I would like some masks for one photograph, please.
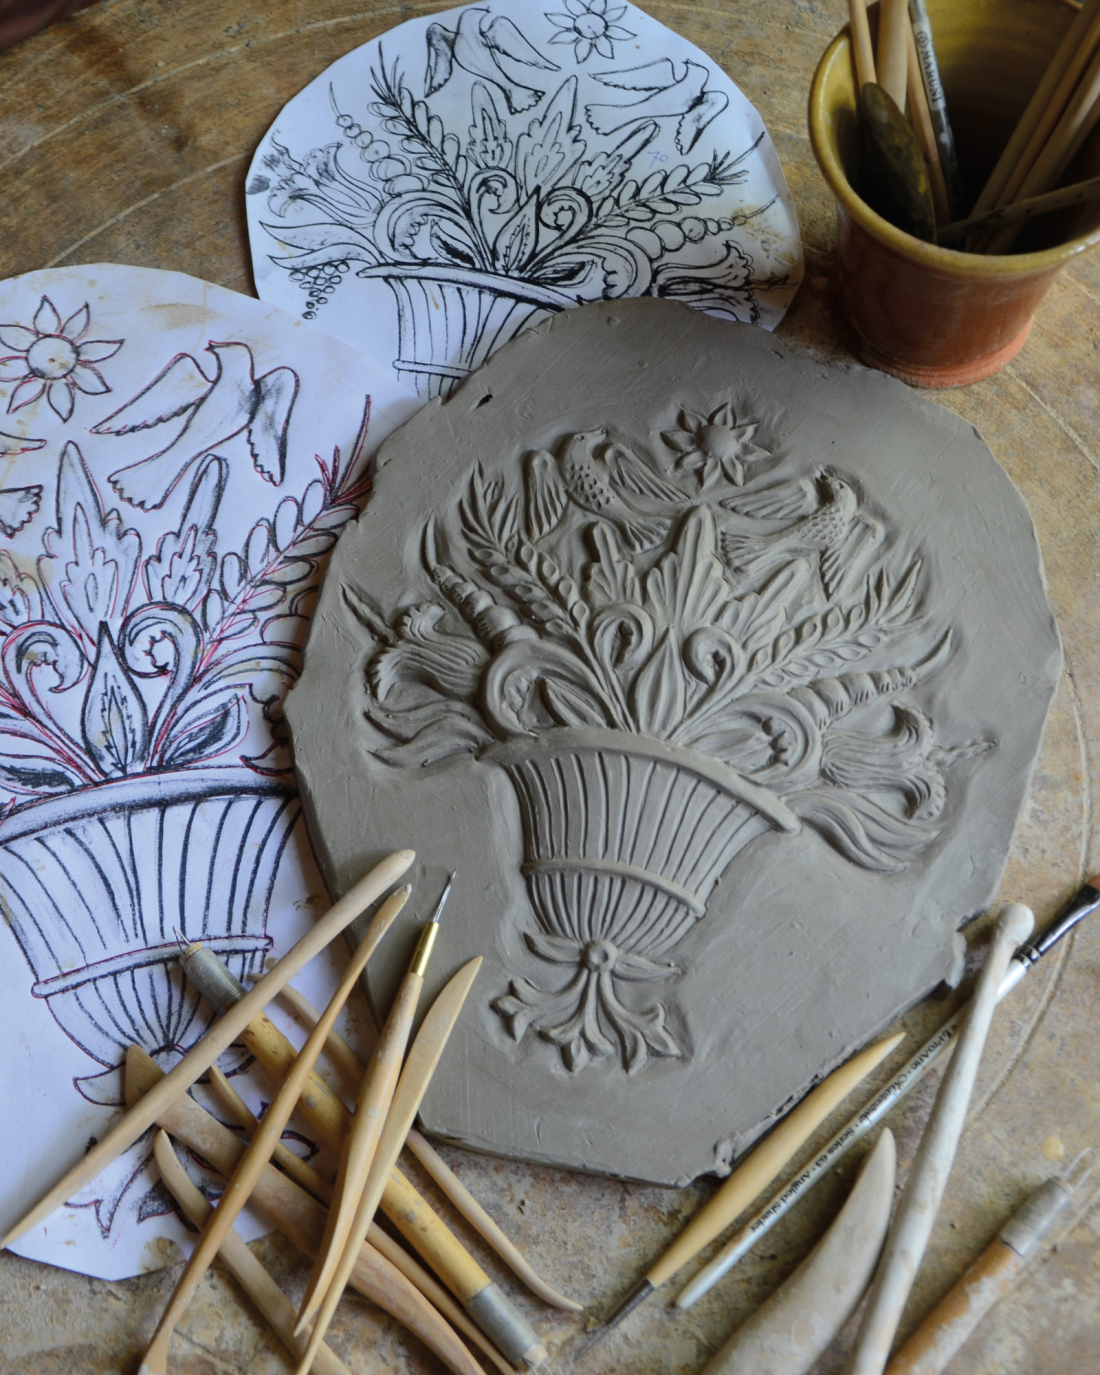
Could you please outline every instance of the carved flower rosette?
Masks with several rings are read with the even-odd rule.
[[[737,854],[767,831],[790,835],[809,825],[853,865],[894,873],[938,835],[948,796],[947,769],[991,745],[985,740],[943,747],[909,691],[940,668],[951,655],[951,629],[926,613],[927,580],[918,554],[890,534],[851,478],[829,468],[801,474],[753,442],[756,429],[727,403],[664,434],[668,454],[650,454],[598,431],[565,436],[555,452],[538,450],[524,457],[522,485],[472,472],[451,516],[428,524],[421,563],[438,596],[390,612],[347,587],[343,595],[373,642],[365,664],[366,715],[378,733],[375,756],[395,767],[420,767],[463,751],[505,769],[518,799],[524,841],[521,865],[535,920],[523,936],[540,973],[517,974],[492,1005],[517,1043],[532,1033],[557,1049],[567,1072],[617,1057],[626,1072],[685,1054],[681,1025],[656,990],[681,974],[672,953],[707,910],[708,899]]]

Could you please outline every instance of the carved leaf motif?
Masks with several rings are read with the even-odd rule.
[[[684,518],[675,548],[661,558],[645,579],[646,600],[670,627],[674,627],[682,637],[697,628],[719,623],[732,599],[721,562],[717,556],[717,541],[713,515],[706,506],[696,506]]]
[[[661,638],[652,654],[635,679],[631,695],[634,718],[640,733],[660,739],[668,738],[683,719],[686,699],[686,682],[681,656],[670,629]]]
[[[613,603],[630,604],[640,602],[637,579],[632,562],[626,556],[621,547],[614,527],[603,521],[596,521],[589,530],[589,537],[596,554],[596,560],[588,564],[583,575],[586,594],[592,606],[608,605]]]

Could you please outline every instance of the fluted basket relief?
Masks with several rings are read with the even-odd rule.
[[[526,980],[513,981],[511,993],[495,1002],[518,1040],[537,1017],[544,1038],[560,1048],[569,1069],[616,1049],[600,1025],[609,1023],[626,1044],[629,1063],[643,1062],[649,1054],[678,1057],[681,1053],[661,1003],[639,1010],[624,1004],[616,992],[615,979],[655,981],[680,973],[675,965],[658,963],[706,913],[707,898],[730,862],[749,842],[770,829],[797,832],[801,822],[781,802],[705,756],[639,737],[631,741],[616,732],[567,728],[549,731],[535,743],[513,741],[485,752],[509,774],[520,804],[525,842],[523,871],[544,938],[527,935],[536,955],[577,968],[574,978],[559,992],[544,992]]]
[[[131,1042],[155,1052],[186,1047],[204,1030],[211,1012],[178,972],[179,939],[199,939],[219,952],[239,979],[260,965],[271,940],[266,934],[267,911],[277,867],[301,808],[294,790],[242,768],[209,768],[122,780],[51,799],[21,810],[0,825],[0,905],[35,976],[32,994],[45,1000],[60,1027],[93,1059],[108,1068],[118,1065]],[[96,1075],[77,1083],[86,1096],[97,1098]]]
[[[988,739],[941,747],[930,718],[902,696],[939,670],[952,653],[951,629],[936,617],[919,555],[863,502],[855,483],[833,470],[792,471],[754,439],[759,422],[738,419],[733,401],[716,398],[713,410],[680,412],[680,428],[664,432],[665,466],[600,429],[564,436],[555,451],[534,450],[495,477],[475,468],[448,514],[428,522],[420,565],[438,596],[387,609],[345,584],[344,603],[374,644],[366,654],[365,706],[374,756],[395,768],[418,768],[466,751],[507,771],[519,802],[525,846],[521,861],[536,926],[521,933],[540,973],[516,978],[491,1003],[517,1044],[532,1032],[555,1048],[570,1073],[597,1059],[635,1073],[653,1059],[676,1060],[691,1053],[689,1020],[635,985],[663,983],[684,972],[667,958],[706,911],[715,885],[745,847],[770,829],[790,835],[809,825],[853,865],[896,873],[940,832],[950,765],[992,747]]]

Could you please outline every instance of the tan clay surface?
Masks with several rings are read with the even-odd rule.
[[[252,149],[284,102],[337,56],[409,16],[446,6],[317,0],[270,0],[260,9],[224,0],[108,0],[0,55],[0,277],[51,265],[107,260],[179,269],[249,293],[242,181]],[[1093,821],[1100,742],[1100,376],[1100,255],[1075,261],[1055,284],[1019,357],[997,377],[939,398],[978,428],[1027,499],[1037,526],[1066,650],[1066,667],[1001,893],[1034,906],[1041,925],[1100,863]],[[905,1335],[961,1274],[1032,1188],[1085,1145],[1100,1142],[1100,926],[1093,925],[1050,957],[1000,1010],[952,1177],[900,1334]],[[828,311],[826,292],[834,240],[832,204],[810,154],[805,125],[806,94],[816,60],[847,14],[842,0],[649,1],[648,10],[701,46],[730,72],[767,119],[798,208],[807,254],[808,277],[780,336],[825,358],[848,356]],[[708,1181],[677,1194],[447,1152],[447,1159],[551,1283],[602,1313],[622,1295],[713,1187]],[[728,1335],[798,1263],[825,1229],[851,1184],[856,1162],[851,1159],[690,1314],[676,1316],[656,1298],[576,1363],[570,1353],[585,1322],[516,1295],[552,1352],[552,1369],[588,1375],[695,1375]],[[126,1283],[102,1283],[4,1255],[0,1257],[0,1375],[131,1375],[178,1275],[178,1265]],[[1096,1369],[1100,1342],[1100,1211],[1085,1209],[1055,1254],[1041,1258],[952,1363],[956,1375],[1079,1375]],[[173,1340],[171,1369],[181,1375],[270,1375],[288,1369],[284,1357],[232,1280],[216,1265]],[[440,1367],[411,1339],[355,1298],[343,1305],[330,1335],[333,1346],[356,1372],[438,1373]],[[901,1178],[911,1161],[939,1077],[934,1073],[889,1121],[898,1137]],[[308,1269],[287,1244],[272,1238],[255,1248],[293,1298],[301,1295]],[[906,1019],[912,1047],[948,1014],[958,997],[917,1007]],[[840,1371],[849,1330],[819,1364],[819,1375]],[[462,1222],[454,1223],[481,1261],[515,1291]],[[409,1161],[409,1175],[434,1199],[435,1189]],[[879,1074],[884,1080],[907,1053],[904,1046]],[[844,1112],[817,1136],[824,1142]]]

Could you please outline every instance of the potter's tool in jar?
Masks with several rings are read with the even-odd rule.
[[[852,40],[853,56],[856,70],[857,90],[868,82],[877,82],[877,78],[874,54],[867,16],[865,0],[849,0],[849,15]]]
[[[523,1317],[398,1168],[391,1169],[381,1201],[382,1212],[464,1306],[470,1304],[470,1317],[492,1342],[504,1341]],[[297,1108],[325,1144],[340,1157],[352,1118],[344,1103],[317,1074],[311,1074]],[[297,1054],[293,1044],[263,1015],[248,1024],[240,1034],[241,1040],[276,1082],[282,1082]],[[223,1014],[244,996],[244,988],[208,947],[203,947],[203,956],[189,961],[184,970],[208,1000]],[[488,1296],[473,1304],[478,1295]]]
[[[372,1227],[351,1281],[358,1291],[408,1328],[457,1375],[482,1375],[451,1328],[457,1329],[492,1360],[504,1375],[512,1375],[512,1369],[442,1287],[395,1241],[377,1227]],[[325,1226],[325,1203],[331,1199],[332,1185],[316,1174],[308,1192],[269,1164],[261,1173],[251,1200],[300,1251],[311,1257],[316,1254]],[[225,1126],[186,1094],[161,1111],[156,1123],[174,1139],[197,1153],[212,1167],[228,1177],[244,1153],[245,1145]],[[130,1106],[162,1080],[165,1075],[144,1051],[132,1045],[126,1053],[125,1074],[126,1101]]]
[[[722,1232],[776,1175],[829,1114],[904,1038],[903,1032],[866,1048],[830,1075],[795,1107],[730,1175],[602,1325],[604,1332],[617,1324],[655,1290]]]
[[[886,1235],[893,1203],[897,1153],[892,1133],[886,1128],[862,1165],[858,1178],[839,1214],[800,1266],[729,1339],[703,1370],[702,1375],[806,1375],[854,1313],[872,1277]]]
[[[1074,1160],[1061,1177],[1050,1179],[1038,1187],[1005,1225],[993,1241],[896,1354],[887,1366],[886,1375],[940,1375],[988,1312],[1009,1289],[1065,1214],[1092,1170],[1096,1154],[1090,1147]]]
[[[168,1074],[162,1084],[116,1123],[23,1218],[16,1222],[0,1243],[2,1249],[47,1218],[57,1208],[93,1180],[154,1123],[161,1108],[189,1089],[288,981],[403,875],[416,857],[412,850],[401,850],[379,863],[324,915],[240,1002],[215,1024]]]
[[[299,1375],[306,1375],[312,1355],[316,1352],[338,1304],[379,1203],[386,1178],[404,1142],[482,962],[477,956],[455,974],[437,997],[417,1033],[397,1087],[351,1229],[333,1279],[321,1302],[309,1344],[298,1368]],[[544,1361],[548,1352],[526,1320],[519,1318],[508,1331],[497,1330],[495,1338],[506,1358],[526,1369]],[[492,1285],[488,1291],[473,1298],[473,1303],[485,1302],[499,1315],[498,1290]]]
[[[925,0],[907,0],[916,55],[918,59],[922,84],[927,100],[939,161],[946,185],[949,214],[961,206],[962,187],[957,154],[934,44],[932,28]],[[912,103],[913,93],[910,88],[910,99]]]
[[[222,1260],[294,1356],[298,1356],[305,1345],[294,1336],[295,1308],[236,1232],[231,1229],[223,1239],[219,1251]],[[164,1184],[194,1225],[202,1230],[214,1210],[188,1176],[177,1158],[165,1132],[161,1129],[154,1140],[154,1154]],[[313,1367],[317,1375],[352,1375],[347,1367],[328,1346],[322,1346]]]
[[[878,43],[876,55],[876,68],[879,85],[901,112],[905,110],[907,82],[906,33],[909,26],[908,0],[880,0]]]
[[[846,1368],[846,1375],[882,1375],[892,1342],[936,1218],[963,1128],[981,1057],[998,1000],[999,989],[1015,948],[1030,936],[1034,926],[1033,913],[1020,903],[1009,903],[1000,914],[957,1047],[943,1079],[875,1275],[854,1347]]]
[[[567,1311],[582,1312],[584,1306],[555,1291],[531,1266],[527,1260],[462,1183],[426,1138],[415,1128],[408,1133],[405,1145],[459,1212],[535,1295],[550,1305]],[[352,1084],[359,1085],[366,1069],[347,1042],[333,1032],[325,1043],[331,1057]],[[315,1026],[320,1014],[308,1000],[289,985],[281,995],[307,1026]]]
[[[439,928],[439,920],[453,885],[454,874],[449,878],[432,917],[421,932],[410,966],[399,988],[359,1092],[354,1116],[344,1143],[334,1197],[322,1246],[300,1307],[297,1331],[302,1332],[320,1307],[342,1255],[391,1104],[431,954]]]
[[[406,902],[411,891],[407,885],[391,895],[372,920],[322,1018],[304,1046],[230,1178],[217,1209],[209,1221],[187,1263],[144,1356],[138,1375],[167,1375],[169,1340],[234,1222],[250,1196],[296,1106],[326,1036],[375,950]]]
[[[918,238],[930,241],[934,236],[935,216],[927,167],[913,130],[896,103],[882,86],[869,83],[861,88],[859,99],[859,195],[870,208],[901,230]]]
[[[964,1006],[929,1039],[882,1090],[825,1145],[815,1158],[775,1197],[745,1225],[684,1290],[675,1302],[685,1309],[697,1301],[770,1231],[788,1212],[814,1186],[905,1096],[955,1043],[968,1005]],[[1036,963],[1085,918],[1100,908],[1100,875],[1083,886],[1038,937],[1024,944],[1014,955],[998,991],[998,999],[1007,995]]]
[[[953,242],[970,234],[1014,224],[1062,209],[1100,199],[1100,175],[996,209],[969,216],[965,219],[936,227],[936,241],[940,244]]]

